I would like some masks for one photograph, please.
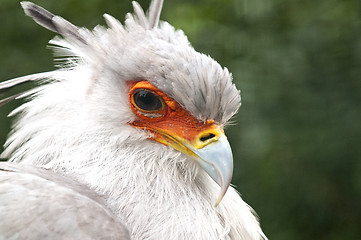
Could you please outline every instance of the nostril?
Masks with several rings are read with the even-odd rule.
[[[211,133],[208,133],[200,137],[200,141],[204,142],[215,137],[215,134]]]

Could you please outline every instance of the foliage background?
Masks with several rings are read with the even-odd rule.
[[[227,132],[233,148],[236,163],[233,183],[259,215],[263,229],[270,239],[286,240],[323,239],[361,239],[361,127],[360,123],[361,113],[361,0],[208,0],[169,0],[165,2],[162,19],[185,31],[197,51],[209,54],[233,72],[235,84],[242,90],[243,105],[236,119],[237,125],[228,128]],[[0,0],[0,80],[53,69],[51,51],[45,49],[47,42],[54,34],[40,27],[24,15],[17,0]],[[104,24],[102,14],[106,12],[122,20],[127,12],[131,11],[131,0],[61,0],[57,1],[33,0],[39,4],[80,26],[93,27],[98,24]],[[0,145],[4,143],[10,128],[10,120],[6,116],[19,102],[15,102],[0,108]],[[141,6],[147,7],[149,1],[141,0]],[[16,93],[19,89],[10,91]]]

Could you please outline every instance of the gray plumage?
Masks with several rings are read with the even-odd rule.
[[[0,105],[17,98],[27,98],[30,100],[9,114],[17,117],[1,157],[9,159],[14,164],[6,163],[0,164],[0,238],[27,239],[49,238],[94,239],[128,239],[128,233],[132,239],[199,239],[254,240],[267,239],[263,233],[254,212],[241,198],[230,184],[233,167],[232,151],[222,129],[238,110],[241,98],[229,72],[210,57],[195,51],[182,31],[176,30],[168,23],[159,20],[163,0],[153,0],[146,14],[137,2],[133,2],[134,14],[127,14],[125,24],[108,15],[104,15],[109,28],[98,26],[91,30],[77,27],[65,20],[30,2],[21,2],[26,14],[42,26],[61,35],[49,41],[56,54],[63,61],[58,70],[21,77],[0,83],[0,93],[25,82],[34,81],[43,83],[36,88],[0,101]],[[154,115],[135,107],[131,88],[142,82],[152,85],[151,92],[162,100],[161,109]],[[180,113],[167,119],[169,113]],[[183,124],[179,129],[175,129],[178,123]],[[136,126],[139,121],[147,125]]]
[[[101,197],[96,193],[85,186],[71,180],[71,176],[65,176],[43,169],[35,168],[31,166],[21,166],[11,163],[0,163],[0,239],[50,239],[54,240],[59,239],[130,239],[128,231],[122,223],[107,209]]]
[[[41,7],[30,2],[21,2],[21,4],[24,9],[25,13],[33,18],[35,22],[44,27],[65,37],[80,41],[86,44],[86,39],[82,38],[79,28],[75,26],[66,20],[61,17],[57,16],[53,14]]]

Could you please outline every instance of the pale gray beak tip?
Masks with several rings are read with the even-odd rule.
[[[225,135],[221,135],[217,141],[213,142],[198,150],[194,150],[194,153],[198,155],[200,159],[198,161],[200,165],[208,174],[221,188],[219,196],[214,206],[217,207],[223,198],[227,190],[230,185],[233,173],[233,157],[231,148],[229,143]]]

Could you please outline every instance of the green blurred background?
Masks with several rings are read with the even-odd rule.
[[[195,49],[210,55],[233,72],[235,84],[242,90],[242,106],[236,118],[237,125],[228,127],[227,131],[235,156],[235,170],[233,182],[244,198],[259,214],[264,231],[270,239],[284,240],[325,239],[361,239],[361,109],[361,0],[205,0],[201,1],[185,0],[166,0],[161,18],[186,32]],[[40,27],[24,15],[17,0],[0,0],[0,81],[24,75],[53,69],[52,53],[44,47],[54,34]],[[102,13],[108,13],[123,21],[125,13],[131,11],[131,0],[61,0],[57,1],[33,0],[38,4],[64,17],[77,25],[89,27],[104,23]],[[21,102],[17,101],[0,108],[0,144],[3,144],[10,128],[10,120],[5,116]],[[147,9],[149,1],[142,0],[140,4]]]

